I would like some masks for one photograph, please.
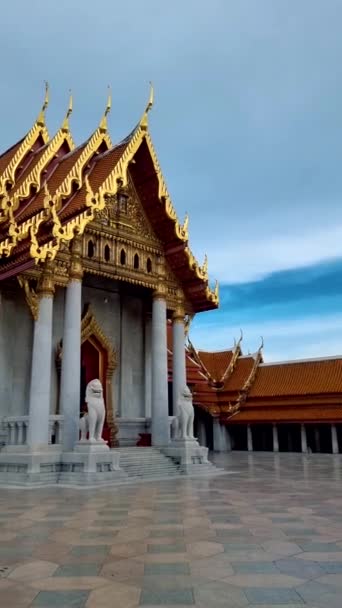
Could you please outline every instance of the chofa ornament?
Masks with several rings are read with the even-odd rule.
[[[187,439],[194,440],[194,410],[192,402],[192,394],[188,386],[186,386],[181,390],[177,405],[177,415],[172,425],[173,439],[180,439],[182,440]]]
[[[87,441],[87,433],[89,433],[89,442],[101,442],[106,443],[102,438],[102,434],[105,418],[105,407],[103,395],[103,388],[99,379],[94,379],[89,382],[86,388],[86,393],[85,400],[87,404],[88,413],[83,416],[80,420],[81,441]]]

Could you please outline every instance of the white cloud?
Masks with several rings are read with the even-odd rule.
[[[323,317],[314,316],[307,319],[303,318],[294,320],[274,321],[261,321],[257,323],[244,323],[242,328],[244,336],[243,343],[243,352],[255,352],[260,345],[262,335],[265,343],[264,351],[265,359],[269,361],[336,355],[342,353],[342,313]],[[197,349],[212,350],[218,350],[231,347],[235,338],[240,335],[240,327],[236,325],[222,327],[220,324],[202,323],[198,317],[191,330],[191,339]]]
[[[221,242],[218,246],[213,244],[208,250],[210,274],[223,283],[240,283],[261,279],[274,272],[308,266],[342,256],[342,224],[339,225],[298,235],[278,232],[268,235],[268,238],[263,237],[237,242],[230,240]]]

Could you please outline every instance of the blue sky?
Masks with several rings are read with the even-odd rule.
[[[72,128],[77,143],[85,139],[97,124],[105,105],[108,83],[113,87],[113,107],[109,122],[113,140],[120,140],[138,120],[147,98],[149,79],[154,82],[156,103],[150,120],[152,136],[171,195],[180,218],[189,211],[191,246],[200,261],[207,252],[211,277],[220,279],[222,308],[216,312],[198,316],[193,323],[192,340],[201,348],[221,349],[230,346],[243,327],[245,349],[255,351],[263,334],[266,360],[342,354],[342,143],[342,0],[210,0],[173,0],[170,4],[154,0],[119,2],[115,0],[78,0],[53,2],[12,0],[2,6],[0,48],[2,61],[0,109],[2,121],[0,148],[5,149],[26,132],[37,114],[43,95],[43,80],[48,80],[52,89],[47,121],[52,131],[59,126],[67,105],[69,87],[73,89],[74,101]]]

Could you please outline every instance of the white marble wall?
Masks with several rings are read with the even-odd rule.
[[[28,413],[28,401],[31,365],[31,357],[33,334],[33,321],[22,292],[18,292],[17,296],[0,293],[0,416],[15,415],[24,415]]]
[[[141,298],[123,295],[121,299],[121,338],[120,361],[120,408],[119,415],[124,418],[140,418],[145,416],[145,396],[144,377],[145,373],[144,354],[143,315],[143,302]]]

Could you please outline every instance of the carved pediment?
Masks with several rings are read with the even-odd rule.
[[[115,195],[106,197],[106,207],[101,211],[97,213],[96,220],[96,224],[117,229],[122,229],[126,231],[131,232],[154,244],[160,244],[159,240],[156,236],[150,224],[137,194],[130,179],[129,183]]]

